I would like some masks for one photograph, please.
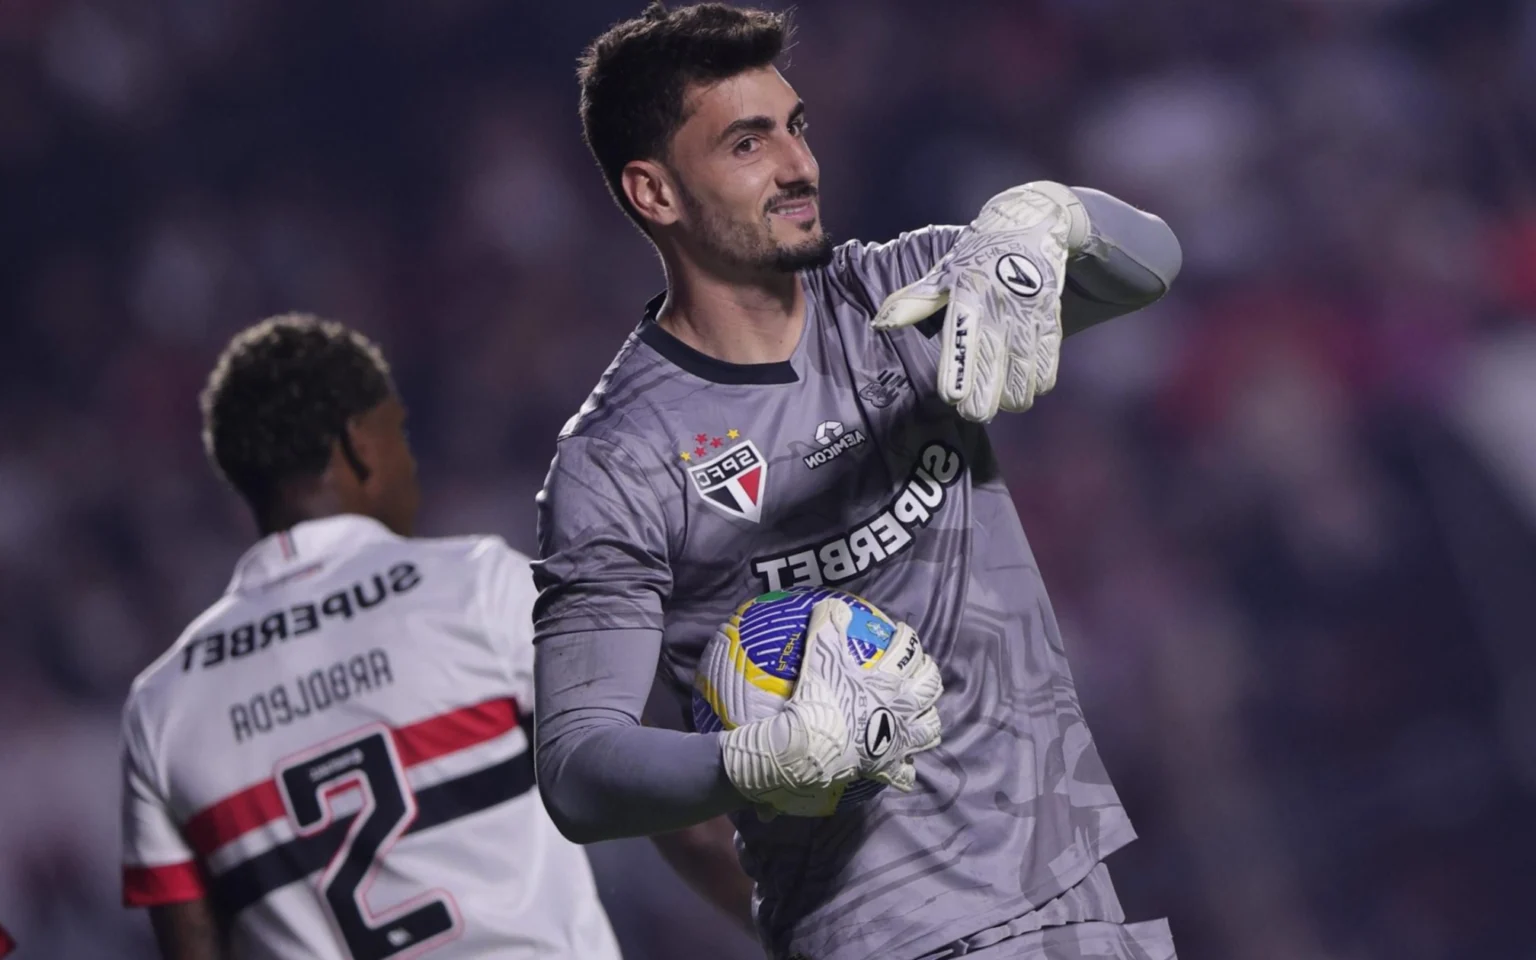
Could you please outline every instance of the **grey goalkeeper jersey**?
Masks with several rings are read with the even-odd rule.
[[[946,252],[958,228],[932,226],[883,245],[844,244],[829,267],[801,274],[809,306],[803,334],[788,362],[737,366],[708,358],[669,336],[652,321],[659,297],[561,438],[540,507],[538,642],[555,649],[565,637],[582,636],[580,651],[540,668],[539,736],[547,718],[566,746],[582,737],[559,726],[579,707],[586,734],[605,722],[586,678],[659,631],[663,677],[685,703],[702,648],[738,604],[760,592],[803,584],[837,585],[866,597],[915,628],[944,673],[943,746],[916,759],[920,787],[908,796],[887,789],[874,800],[825,819],[736,817],[744,866],[758,884],[758,925],[773,957],[910,960],[1049,907],[1051,924],[1124,919],[1099,861],[1135,837],[1083,720],[1054,614],[984,428],[961,420],[935,393],[937,342],[919,328],[880,334],[867,325],[886,295],[920,277]],[[1074,274],[1075,297],[1088,297],[1111,257]],[[540,778],[567,775],[566,758],[540,744]],[[1166,227],[1099,194],[1089,213],[1110,207]],[[1171,263],[1146,299],[1154,298],[1178,266],[1176,242]],[[588,786],[623,795],[623,783]],[[1139,306],[1123,301],[1103,316]],[[659,755],[634,763],[667,764]]]

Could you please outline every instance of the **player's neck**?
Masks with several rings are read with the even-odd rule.
[[[292,491],[267,511],[257,516],[257,523],[261,536],[265,537],[278,532],[291,529],[301,523],[356,512],[348,509],[342,498],[327,486],[317,485],[301,491]]]
[[[685,268],[675,269],[669,264],[667,298],[657,316],[658,325],[691,348],[719,360],[735,364],[781,363],[791,357],[800,339],[805,320],[806,300],[798,274],[773,274],[756,283],[728,280]]]

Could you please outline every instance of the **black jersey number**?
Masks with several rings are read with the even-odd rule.
[[[371,913],[366,902],[367,890],[380,861],[417,815],[416,804],[388,730],[379,726],[286,763],[277,772],[286,808],[299,833],[307,836],[326,829],[333,823],[332,800],[351,790],[361,791],[363,804],[319,879],[318,889],[353,960],[385,960],[424,951],[458,933],[460,926],[450,895],[440,889],[430,891],[376,915]]]

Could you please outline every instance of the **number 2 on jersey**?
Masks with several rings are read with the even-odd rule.
[[[446,891],[434,890],[373,916],[365,903],[368,887],[382,858],[416,817],[416,801],[405,778],[392,736],[386,728],[377,727],[283,764],[276,773],[287,812],[300,835],[307,836],[328,828],[334,821],[332,801],[353,789],[362,793],[362,807],[352,821],[341,844],[319,878],[318,889],[353,960],[384,960],[428,949],[433,941],[458,933],[459,921]]]

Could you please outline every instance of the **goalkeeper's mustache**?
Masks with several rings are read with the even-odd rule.
[[[817,200],[819,196],[819,189],[814,185],[807,183],[800,185],[793,186],[776,195],[765,204],[765,214],[775,213],[779,208],[804,200]]]

